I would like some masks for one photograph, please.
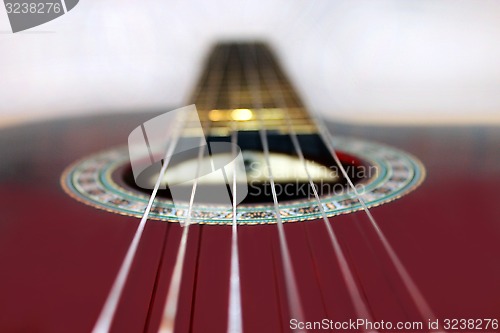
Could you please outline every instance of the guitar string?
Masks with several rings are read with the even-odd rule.
[[[195,266],[193,276],[193,287],[192,292],[190,296],[191,300],[189,308],[190,313],[190,317],[188,327],[188,331],[191,332],[192,328],[195,308],[196,292],[198,288],[199,268],[199,264],[201,252],[201,247],[203,236],[204,226],[199,224],[199,231],[198,236],[196,240],[196,247],[194,263]],[[207,123],[204,131],[209,134],[211,125],[210,119],[206,119]],[[210,159],[212,170],[214,169],[214,164],[212,159]],[[223,47],[219,44],[216,48],[220,50]],[[207,146],[209,155],[211,151],[209,145]],[[214,90],[210,96],[213,98]],[[215,54],[211,55],[215,58]],[[209,110],[205,110],[206,113]],[[214,103],[211,101],[212,105]],[[201,90],[201,84],[200,87]]]
[[[155,183],[153,190],[143,215],[139,223],[135,233],[126,253],[125,257],[123,261],[102,309],[92,331],[94,333],[105,333],[109,331],[121,297],[127,278],[130,273],[132,263],[136,255],[139,243],[145,228],[146,223],[151,209],[167,167],[169,164],[175,148],[179,139],[182,126],[178,126],[172,133],[172,140],[168,145],[163,160],[164,162],[160,170],[159,176]],[[186,120],[185,114],[179,115],[179,123],[184,124]]]
[[[358,318],[363,318],[372,321],[372,317],[362,296],[351,269],[350,268],[345,255],[341,247],[337,237],[330,223],[313,181],[295,130],[291,120],[288,108],[288,104],[281,90],[277,88],[277,94],[272,94],[273,99],[277,102],[277,106],[285,110],[285,118],[289,134],[296,153],[304,168],[310,185],[319,208],[333,248],[336,258],[341,270],[343,278]],[[274,86],[278,86],[278,80],[275,64],[269,67],[274,71],[267,70],[263,72],[267,75],[268,88],[270,81],[274,83]],[[268,61],[274,63],[267,51],[265,54]]]
[[[122,263],[101,311],[97,320],[92,330],[93,333],[105,333],[109,331],[119,303],[127,278],[130,273],[132,263],[136,255],[139,243],[145,228],[146,223],[162,179],[168,166],[180,136],[183,125],[186,120],[185,114],[181,114],[177,119],[180,125],[176,127],[170,136],[173,140],[168,143],[163,161],[164,161],[157,180],[154,187],[143,215],[141,219]],[[197,89],[197,95],[202,89]]]
[[[234,129],[231,136],[233,168],[233,174],[232,185],[233,189],[232,198],[233,202],[232,211],[233,216],[232,221],[231,251],[230,272],[230,285],[228,311],[228,333],[239,333],[243,331],[242,324],[241,288],[240,283],[239,256],[238,247],[237,204],[236,206],[237,194],[237,183],[236,170],[237,146],[238,141],[237,137],[238,133],[236,129]]]
[[[372,215],[365,203],[362,199],[345,171],[332,145],[328,144],[330,152],[333,152],[332,155],[341,169],[344,176],[348,179],[349,185],[354,191],[360,201],[372,224],[382,242],[384,247],[403,282],[418,310],[420,314],[423,318],[430,318],[431,320],[435,320],[435,316],[427,302],[402,263],[378,225]],[[313,119],[318,127],[323,127],[322,132],[327,133],[330,139],[331,140],[325,140],[323,135],[323,140],[328,143],[333,142],[332,137],[329,131],[325,129],[316,116]],[[313,187],[313,191],[317,196],[317,191]],[[322,209],[322,214],[324,213],[324,209]],[[288,113],[287,116],[289,118]]]
[[[160,275],[161,268],[163,264],[163,260],[165,253],[167,239],[168,233],[168,229],[163,238],[163,251],[159,259],[159,263],[157,268],[157,272],[156,276],[154,289],[152,295],[152,299],[151,299],[145,326],[143,331],[148,333],[151,322],[152,310],[153,303],[154,305],[153,298],[156,293],[158,284],[158,279]],[[189,100],[194,101],[201,93],[201,88],[206,81],[208,81],[209,73],[209,62],[211,58],[208,58],[205,65],[205,69],[200,77],[199,82],[200,82],[195,88]],[[217,51],[217,48],[214,49],[214,55]],[[151,150],[150,153],[150,158],[152,158],[151,155]]]
[[[233,171],[232,184],[232,227],[230,265],[230,284],[228,308],[228,316],[227,333],[239,333],[243,332],[242,323],[241,287],[240,282],[239,254],[238,247],[238,232],[237,209],[237,168],[236,161],[237,155],[238,133],[236,122],[233,119],[232,126],[231,140],[232,148]],[[229,94],[231,107],[237,107],[240,100],[240,91],[239,70],[233,69],[234,73],[230,73],[229,86],[237,93],[233,94]],[[236,71],[238,74],[238,79],[235,78]]]
[[[348,184],[362,207],[370,222],[370,224],[375,231],[379,240],[383,246],[385,251],[388,255],[391,262],[395,268],[405,287],[413,301],[420,315],[424,320],[428,319],[432,321],[436,320],[436,318],[425,298],[394,250],[385,236],[369,209],[364,200],[357,190],[340,160],[333,145],[334,138],[328,129],[319,121],[319,117],[313,112],[311,112],[312,118],[317,127],[333,158],[339,167]]]
[[[205,152],[205,138],[202,134],[199,145],[200,145],[197,158],[197,165],[190,198],[187,215],[184,225],[183,231],[172,274],[169,288],[167,293],[162,318],[158,332],[165,333],[173,333],[175,326],[175,322],[179,299],[179,295],[182,276],[188,239],[189,227],[191,223],[194,200],[198,184],[198,180],[201,170],[201,162]],[[220,86],[222,79],[221,71],[223,72],[222,68],[229,53],[225,50],[225,56],[218,56],[219,62],[216,67],[215,74],[211,79],[209,85],[210,94],[205,105],[209,108],[214,105],[216,96],[218,96],[216,87]],[[209,132],[211,125],[210,118],[207,118],[207,122],[205,132]]]
[[[264,123],[261,113],[263,108],[261,97],[260,80],[256,71],[252,71],[248,65],[246,67],[246,75],[251,87],[253,88],[250,92],[260,125],[259,131],[260,139],[262,144],[269,182],[271,186],[275,215],[276,215],[277,227],[284,274],[286,291],[291,317],[298,320],[300,322],[304,322],[304,315],[292,264],[288,245],[279,208],[274,180],[269,155],[270,155],[266,129]],[[247,61],[247,64],[251,63],[252,67],[256,67],[253,59]],[[253,46],[249,46],[248,54],[253,54]],[[244,47],[240,46],[240,52],[245,56]],[[296,329],[295,332],[304,332],[304,330]]]

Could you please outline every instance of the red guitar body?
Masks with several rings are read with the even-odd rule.
[[[126,143],[128,132],[153,115],[145,113],[138,115],[118,115],[50,121],[3,129],[0,133],[2,160],[0,171],[1,216],[0,221],[0,332],[89,332],[93,327],[122,261],[140,219],[103,211],[78,202],[64,192],[60,184],[61,174],[70,163],[97,151]],[[331,124],[332,134],[353,136],[394,146],[417,156],[425,165],[427,176],[421,186],[407,196],[375,208],[370,211],[439,320],[500,318],[500,209],[498,191],[500,183],[500,132],[498,128],[378,127]],[[176,332],[225,332],[227,328],[231,226],[191,225],[180,293]],[[239,227],[240,273],[244,332],[290,332],[290,314],[288,309],[276,225],[248,225]],[[374,320],[397,321],[428,321],[420,317],[411,298],[369,223],[364,211],[331,217],[330,221],[336,233]],[[182,231],[180,224],[149,220],[112,325],[112,332],[153,332],[157,331]],[[284,224],[306,321],[320,321],[325,318],[339,322],[356,318],[322,220]]]

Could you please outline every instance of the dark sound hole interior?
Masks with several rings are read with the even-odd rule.
[[[314,199],[314,193],[303,170],[303,164],[297,156],[290,136],[276,133],[268,133],[270,157],[277,198],[279,202],[291,201],[305,199]],[[298,135],[299,142],[305,158],[308,162],[308,169],[316,172],[311,175],[317,191],[320,196],[339,194],[348,189],[348,183],[319,135]],[[256,168],[267,168],[264,158],[262,146],[258,132],[239,132],[238,137],[238,145],[242,151],[248,183],[247,182],[248,194],[241,203],[246,204],[273,204],[272,186],[267,177],[256,177],[252,176]],[[370,169],[366,163],[337,150],[338,155],[352,182],[356,184],[371,177],[366,170]],[[141,192],[147,195],[151,195],[151,190],[142,188],[136,185],[130,166],[127,166],[116,171],[122,176],[113,175],[115,179],[130,190]],[[210,184],[198,184],[195,199],[195,203],[214,204],[222,203],[208,195],[215,190]],[[172,199],[171,191],[167,188],[158,191],[158,197]],[[231,142],[229,137],[209,137],[207,142]],[[158,172],[161,165],[159,163],[150,167],[150,178],[154,180],[154,172]],[[292,168],[297,168],[297,177],[283,177],[283,174],[289,174]],[[185,186],[185,197],[189,198],[193,186]],[[168,167],[173,168],[180,163],[178,159]],[[192,155],[185,157],[195,163],[197,162]]]

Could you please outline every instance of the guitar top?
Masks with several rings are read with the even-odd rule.
[[[405,330],[429,332],[428,322],[439,320],[439,329],[447,330],[447,320],[459,319],[489,320],[500,319],[500,207],[497,187],[500,183],[500,131],[493,127],[400,127],[360,126],[323,122],[308,112],[268,48],[262,44],[220,44],[212,51],[191,101],[196,105],[199,122],[172,123],[168,131],[180,127],[178,137],[170,137],[168,143],[188,144],[199,137],[193,134],[195,124],[201,126],[207,147],[221,142],[237,144],[244,166],[246,196],[234,204],[235,194],[227,207],[218,202],[210,179],[199,182],[198,196],[190,205],[191,183],[185,188],[186,198],[180,206],[174,199],[173,181],[201,161],[197,148],[167,165],[162,153],[152,159],[140,185],[132,169],[127,145],[129,134],[168,110],[53,120],[1,129],[0,199],[1,203],[0,236],[0,332],[159,332],[262,332],[321,331],[306,324],[355,320],[420,323],[424,326]],[[111,314],[103,312],[114,286],[153,189],[164,165],[166,184],[157,193],[121,291]],[[238,153],[233,149],[218,154],[201,152],[213,161]],[[106,330],[99,330],[100,319],[110,323]],[[228,181],[228,194],[236,191]],[[353,331],[370,330],[361,326]]]

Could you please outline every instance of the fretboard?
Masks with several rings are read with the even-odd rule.
[[[195,90],[192,101],[196,105],[204,128],[209,128],[210,135],[226,135],[234,130],[243,131],[257,130],[264,125],[268,131],[288,132],[291,125],[296,133],[312,133],[317,131],[315,126],[290,82],[281,69],[272,53],[267,46],[261,43],[224,43],[216,46],[207,60],[204,71]]]

